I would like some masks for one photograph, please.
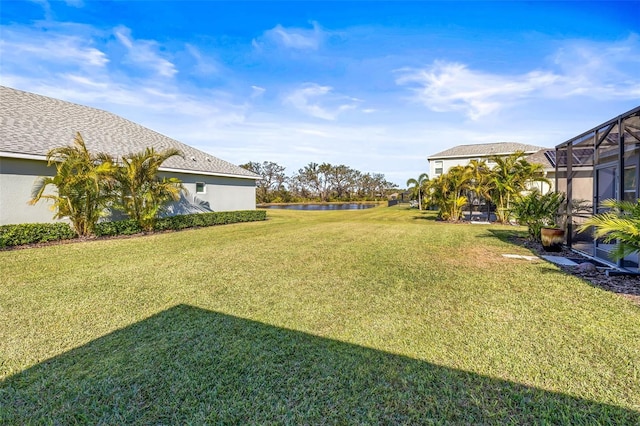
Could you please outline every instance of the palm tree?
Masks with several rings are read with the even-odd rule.
[[[420,212],[422,209],[422,196],[423,190],[426,184],[429,180],[429,177],[427,173],[423,173],[418,176],[417,180],[413,178],[408,179],[406,184],[408,188],[412,189],[412,197],[417,195],[419,207]]]
[[[130,218],[135,219],[142,228],[147,231],[152,230],[156,220],[163,207],[171,200],[178,200],[183,186],[178,178],[168,178],[158,179],[157,175],[159,169],[166,160],[175,156],[183,156],[179,150],[171,148],[156,152],[153,148],[148,148],[144,151],[123,157],[123,163],[118,172],[117,177],[119,184],[119,206]]]
[[[487,201],[486,203],[487,207],[487,218],[488,220],[490,211],[492,198],[491,197],[491,193],[494,187],[490,177],[491,172],[485,160],[471,160],[468,166],[468,171],[470,178],[469,189],[475,193],[475,195],[480,197]]]
[[[603,202],[601,207],[610,208],[611,210],[596,215],[586,220],[577,230],[582,233],[591,227],[595,227],[594,238],[603,238],[604,243],[619,242],[612,253],[613,259],[618,260],[636,252],[640,252],[640,198],[635,203],[628,201],[622,201],[610,199]]]
[[[492,168],[489,180],[492,186],[493,197],[496,202],[497,207],[496,214],[499,221],[503,223],[507,222],[509,218],[509,212],[511,208],[511,201],[522,192],[526,190],[531,183],[536,181],[550,183],[544,176],[544,172],[542,164],[530,163],[525,159],[525,152],[519,151],[505,157],[499,156],[493,156],[489,159],[497,164]]]
[[[40,177],[33,186],[31,203],[32,205],[43,199],[54,201],[52,208],[55,212],[54,219],[69,218],[74,229],[79,236],[86,236],[91,234],[98,220],[104,212],[106,206],[112,198],[111,189],[114,183],[115,167],[110,156],[104,153],[91,154],[87,149],[81,134],[77,132],[75,137],[73,145],[56,148],[49,151],[47,155],[48,167],[55,163],[56,171],[55,177]],[[56,193],[45,194],[45,190],[51,185],[56,188]]]
[[[447,173],[441,175],[429,182],[429,189],[432,198],[439,208],[440,217],[446,220],[457,221],[462,215],[462,209],[467,202],[467,198],[463,192],[469,188],[471,177],[469,166],[456,166],[449,169]]]

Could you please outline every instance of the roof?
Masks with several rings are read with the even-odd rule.
[[[540,164],[546,169],[551,169],[555,168],[555,150],[551,149],[544,148],[526,157],[526,160],[530,163],[535,163]]]
[[[161,170],[197,174],[227,176],[254,179],[260,179],[259,175],[161,134],[110,112],[6,87],[0,85],[0,156],[21,158],[44,159],[51,149],[72,144],[76,132],[80,132],[88,149],[94,152],[104,152],[118,159],[132,153],[143,151],[147,148],[161,149],[172,148],[180,150],[185,157],[172,157],[163,163]]]
[[[472,144],[456,146],[428,157],[428,160],[446,158],[488,156],[495,155],[508,155],[518,151],[523,151],[526,153],[534,153],[545,148],[543,147],[513,142],[500,142],[496,143]]]

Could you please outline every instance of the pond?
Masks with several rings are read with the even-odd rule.
[[[285,204],[263,205],[258,205],[257,208],[276,209],[303,210],[311,210],[315,211],[328,210],[355,210],[372,208],[378,204],[366,203],[306,203],[304,204]]]

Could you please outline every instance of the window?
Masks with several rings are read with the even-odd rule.
[[[196,182],[196,193],[201,194],[206,192],[206,188],[205,183],[201,182]]]
[[[439,175],[443,173],[443,161],[435,161],[434,163],[435,169],[434,171],[435,175]]]

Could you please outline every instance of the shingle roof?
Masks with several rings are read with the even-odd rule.
[[[531,155],[527,156],[526,159],[529,163],[537,163],[542,165],[546,169],[550,169],[555,168],[555,164],[551,162],[551,158],[555,159],[555,150],[553,149],[544,148]]]
[[[156,149],[175,148],[183,152],[184,158],[172,157],[163,164],[162,170],[179,170],[189,173],[238,176],[244,178],[259,179],[259,176],[238,166],[218,158],[109,112],[6,87],[0,85],[0,153],[11,155],[46,156],[47,152],[54,148],[72,144],[76,132],[80,132],[88,149],[95,152],[104,152],[117,158],[152,147]]]
[[[545,148],[542,147],[514,142],[499,142],[497,143],[459,145],[435,154],[428,157],[429,160],[435,159],[457,157],[489,156],[492,155],[507,155],[519,151],[523,151],[526,153],[533,153]]]

